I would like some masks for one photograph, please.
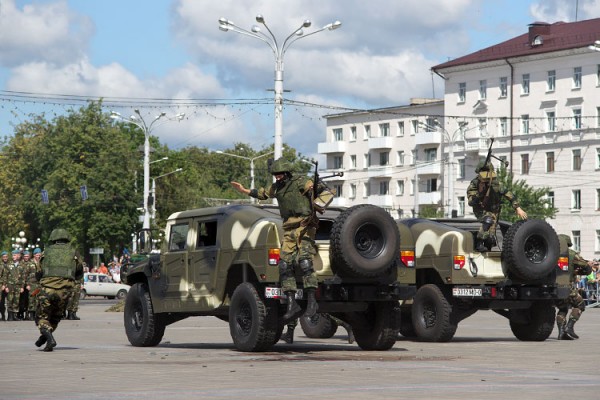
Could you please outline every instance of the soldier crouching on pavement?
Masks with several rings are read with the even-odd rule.
[[[564,240],[568,247],[568,260],[571,289],[569,296],[565,299],[558,302],[556,306],[558,310],[556,318],[556,322],[558,329],[558,340],[572,340],[580,338],[574,331],[574,325],[579,319],[581,315],[585,310],[585,303],[577,287],[576,280],[576,275],[588,275],[592,270],[593,261],[586,261],[581,255],[571,248],[572,244],[570,236],[560,233],[559,237]],[[567,315],[570,307],[572,308],[567,323]]]
[[[56,344],[52,332],[56,330],[59,323],[65,312],[69,297],[72,292],[77,280],[83,276],[83,267],[77,252],[70,243],[70,236],[66,229],[53,229],[49,239],[50,244],[45,250],[41,261],[42,269],[36,276],[40,284],[40,291],[38,295],[36,321],[41,334],[35,344],[38,348],[45,344],[44,351],[52,351]]]
[[[271,172],[276,180],[269,188],[247,189],[241,184],[237,182],[231,182],[232,187],[239,192],[261,200],[276,198],[279,206],[280,214],[283,220],[283,227],[284,235],[279,264],[281,287],[287,298],[287,310],[283,317],[283,324],[302,316],[302,309],[297,303],[295,299],[297,288],[294,270],[294,265],[297,261],[303,275],[303,284],[307,294],[308,304],[304,315],[313,316],[317,311],[317,306],[315,294],[318,282],[313,267],[313,258],[316,253],[316,246],[314,241],[318,220],[313,210],[311,194],[313,183],[309,177],[292,174],[292,165],[280,157],[272,163]]]

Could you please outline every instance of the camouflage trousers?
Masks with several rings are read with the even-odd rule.
[[[19,302],[21,294],[21,289],[22,289],[21,285],[9,285],[9,291],[6,298],[6,305],[7,311],[12,312],[19,312]]]
[[[27,311],[30,312],[35,312],[37,308],[37,295],[39,292],[40,285],[36,284],[30,284],[29,297],[28,307]]]
[[[478,231],[477,237],[478,239],[485,240],[492,237],[495,241],[496,235],[496,231],[498,216],[499,215],[490,211],[482,211],[474,213],[476,217],[481,223],[486,216],[491,217],[492,223],[486,231],[484,228],[483,222]]]
[[[71,289],[55,289],[42,286],[37,299],[37,306],[36,317],[37,325],[39,329],[45,328],[51,331],[55,331],[65,312]]]
[[[576,321],[580,318],[582,312],[585,311],[585,303],[582,297],[577,288],[571,288],[570,294],[566,299],[562,300],[556,304],[558,310],[556,318],[557,325],[563,325],[567,320],[567,316],[569,307],[572,307],[569,319],[572,319]]]
[[[305,227],[301,227],[289,229],[284,229],[284,235],[280,257],[287,265],[287,271],[280,271],[281,281],[281,285],[284,292],[289,291],[295,291],[297,287],[295,278],[294,265],[303,260],[312,260],[316,254],[316,245],[314,239],[316,232],[316,228],[311,226]],[[317,278],[313,268],[309,271],[303,271],[303,284],[305,288],[316,288],[318,284]]]
[[[81,283],[76,283],[71,292],[69,298],[66,310],[69,312],[76,312],[78,311],[79,303],[81,288]]]

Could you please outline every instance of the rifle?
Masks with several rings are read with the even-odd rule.
[[[335,195],[335,191],[329,188],[325,183],[323,179],[331,177],[343,176],[343,172],[338,172],[328,176],[324,177],[320,177],[318,171],[318,161],[310,161],[315,167],[313,181],[312,198],[311,205],[314,212],[318,212],[322,214],[328,205],[332,202]]]
[[[492,149],[494,138],[490,138],[490,144],[486,158],[483,165],[481,169],[487,169],[488,177],[488,187],[484,198],[481,202],[484,209],[489,198],[490,193],[492,185],[493,174],[494,170],[493,165],[490,160],[492,156]]]

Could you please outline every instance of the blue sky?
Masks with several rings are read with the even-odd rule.
[[[231,148],[235,142],[248,143],[257,150],[273,142],[273,108],[271,104],[223,106],[148,104],[145,99],[255,99],[272,97],[274,60],[273,55],[263,42],[231,32],[220,32],[217,19],[225,17],[248,30],[255,22],[256,14],[261,13],[279,40],[308,18],[314,23],[308,31],[336,20],[342,21],[342,27],[334,31],[325,31],[295,43],[285,55],[285,88],[291,90],[285,97],[297,101],[344,107],[373,108],[407,104],[410,97],[432,97],[431,66],[526,33],[528,24],[535,21],[575,21],[576,11],[579,20],[600,17],[600,0],[409,0],[392,2],[384,0],[290,0],[285,2],[274,0],[152,0],[40,0],[36,1],[0,0],[0,90],[110,98],[129,98],[132,104],[114,108],[128,116],[136,105],[151,119],[158,110],[173,114],[184,111],[187,116],[182,122],[163,124],[152,132],[171,147],[198,146],[216,150]],[[307,155],[314,155],[318,142],[325,142],[325,121],[321,116],[339,111],[315,107],[287,106],[284,111],[284,141]],[[27,118],[28,112],[60,114],[72,106],[52,103],[19,102],[3,97],[0,101],[0,136],[11,135],[11,126]],[[435,84],[435,96],[441,98],[443,85],[439,79]]]

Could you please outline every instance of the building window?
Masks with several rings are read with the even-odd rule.
[[[335,128],[337,129],[333,129],[333,141],[335,142],[339,141],[343,141],[343,132],[342,128]]]
[[[371,137],[371,126],[369,125],[365,125],[364,128],[364,138],[367,139]]]
[[[351,134],[350,139],[352,141],[356,141],[357,139],[357,131],[355,126],[352,126],[350,129]]]
[[[501,77],[500,80],[499,84],[500,92],[500,97],[507,97],[507,90],[508,86],[507,81],[508,83],[507,77]]]
[[[556,72],[555,70],[551,70],[547,72],[547,91],[550,92],[554,91],[555,90],[556,78]]]
[[[529,128],[530,122],[528,113],[523,115],[521,115],[521,133],[524,134],[529,134]]]
[[[380,157],[379,164],[381,166],[385,166],[389,165],[389,152],[382,152],[380,153],[379,154],[379,159]]]
[[[370,187],[368,182],[367,182],[363,184],[363,197],[368,197],[370,194]]]
[[[459,196],[458,199],[458,216],[464,216],[465,214],[465,197],[463,196]]]
[[[352,169],[356,169],[357,167],[357,159],[356,155],[351,155],[350,158],[350,168]]]
[[[600,252],[600,230],[596,230],[596,235],[595,248],[595,252]],[[598,278],[598,273],[596,275]]]
[[[573,171],[580,171],[581,169],[582,160],[581,155],[581,151],[580,149],[576,149],[572,151],[572,167]]]
[[[424,149],[425,162],[426,161],[436,161],[437,159],[437,148],[426,148],[428,149]]]
[[[356,198],[356,184],[350,184],[350,196],[348,196],[352,199]]]
[[[333,186],[335,193],[334,197],[338,197],[338,198],[343,196],[343,185],[341,184],[335,184]]]
[[[506,137],[508,133],[507,130],[508,130],[507,123],[507,117],[501,117],[499,121],[499,136],[504,137],[505,135]]]
[[[573,88],[577,89],[581,88],[582,76],[582,68],[580,67],[575,67],[573,71]]]
[[[571,209],[576,210],[581,210],[581,190],[579,189],[574,189],[576,190],[572,190]]]
[[[466,168],[465,159],[463,158],[457,160],[458,162],[458,174],[457,178],[460,179],[464,179],[466,175]]]
[[[398,166],[402,166],[404,165],[405,153],[404,151],[397,151],[397,164]]]
[[[458,102],[460,103],[464,103],[466,100],[466,84],[465,82],[461,82],[458,86]]]
[[[405,187],[404,182],[403,180],[399,180],[398,179],[397,184],[396,192],[398,196],[402,196],[404,195]]]
[[[342,169],[343,167],[343,156],[334,156],[333,159],[334,164],[333,168],[336,169]]]
[[[478,127],[477,125],[478,132],[480,136],[487,136],[487,122],[486,118],[479,118],[478,121]]]
[[[415,165],[417,161],[418,153],[419,152],[415,149],[411,150],[411,165]]]
[[[480,80],[479,83],[479,97],[482,101],[483,100],[487,99],[487,80]]]
[[[430,178],[432,179],[427,179],[426,184],[426,192],[429,193],[437,191],[437,178]]]
[[[529,155],[527,154],[522,154],[521,157],[521,174],[528,174],[529,172]]]
[[[364,168],[366,168],[370,167],[370,154],[368,153],[366,154],[364,154]]]
[[[525,95],[528,95],[530,92],[530,74],[523,74],[522,77],[522,84],[521,93]]]
[[[555,170],[555,165],[554,152],[546,152],[546,171],[547,173],[556,171]]]
[[[399,121],[397,127],[398,125],[398,136],[402,137],[404,136],[404,132],[405,128],[404,121]]]
[[[600,169],[600,148],[596,148],[596,169]]]
[[[414,197],[415,191],[416,184],[414,179],[413,178],[410,182],[409,194]]]
[[[596,210],[600,210],[600,189],[596,189]]]
[[[412,128],[411,135],[417,134],[419,131],[419,121],[417,120],[412,120],[411,122]]]
[[[553,208],[555,203],[555,198],[554,193],[553,191],[549,191],[547,195],[548,205],[548,206]]]
[[[576,230],[578,231],[572,231],[572,236],[573,248],[576,252],[580,252],[581,250],[581,235],[580,231]]]
[[[389,182],[387,181],[381,181],[379,184],[379,194],[382,195],[388,195],[389,193]]]
[[[582,113],[581,109],[577,108],[572,110],[573,116],[573,128],[576,129],[581,129],[582,127]]]
[[[380,136],[383,137],[389,137],[390,135],[390,124],[388,123],[381,123],[383,124],[379,124]]]
[[[556,119],[555,112],[553,111],[548,111],[546,112],[547,120],[547,130],[548,132],[552,132],[556,131]]]

